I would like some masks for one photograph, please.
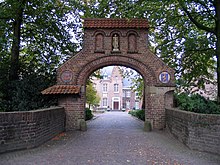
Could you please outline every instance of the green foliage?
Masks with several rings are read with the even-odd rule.
[[[3,95],[0,96],[0,111],[27,111],[36,109],[41,108],[49,107],[52,106],[57,105],[57,100],[55,97],[51,96],[42,96],[41,91],[55,83],[55,75],[51,75],[51,77],[47,77],[42,75],[32,74],[31,75],[27,75],[23,78],[19,80],[10,82],[9,84],[5,84],[4,87],[5,87],[5,91],[2,90],[3,94]],[[53,79],[50,78],[53,77]]]
[[[30,1],[6,0],[0,2],[0,111],[18,111],[35,109],[56,104],[56,99],[48,96],[42,96],[40,92],[44,89],[55,83],[56,76],[55,71],[60,63],[62,63],[76,51],[77,46],[72,39],[73,36],[71,32],[76,32],[79,27],[74,25],[79,21],[75,13],[77,11],[73,8],[74,2],[40,0]],[[9,80],[9,72],[14,68],[12,64],[12,59],[20,66],[15,68],[18,75],[18,78],[14,81]],[[19,35],[15,36],[15,26],[18,20],[22,22],[20,28],[16,31],[22,34],[18,39]],[[16,45],[19,54],[13,53],[13,40],[17,40],[18,45]],[[12,54],[16,54],[17,60]],[[77,40],[77,35],[75,35],[75,36]]]
[[[13,29],[15,18],[17,14],[18,7],[21,2],[25,4],[22,5],[24,10],[21,16],[22,21],[22,25],[20,30],[21,34],[20,41],[21,45],[17,45],[20,47],[19,57],[16,63],[20,63],[20,70],[16,72],[20,75],[23,68],[23,64],[30,64],[36,68],[46,69],[45,70],[50,68],[55,69],[59,63],[66,59],[75,52],[76,48],[76,44],[74,44],[72,40],[72,36],[71,32],[76,31],[77,27],[75,25],[77,19],[74,19],[73,9],[70,3],[59,1],[36,0],[31,2],[25,1],[10,0],[0,3],[0,46],[0,54],[4,58],[6,53],[10,57],[13,53],[12,44],[13,39],[15,38]],[[69,15],[73,15],[71,19]],[[21,66],[21,61],[24,62]],[[9,69],[13,67],[10,65]],[[9,63],[12,61],[10,59]]]
[[[92,106],[96,106],[98,105],[100,101],[100,97],[98,96],[97,92],[93,86],[93,83],[89,81],[87,85],[86,92],[86,103],[89,104],[89,108],[92,104]]]
[[[86,121],[92,119],[93,117],[92,111],[88,108],[86,108],[85,111],[85,119]]]
[[[130,113],[128,114],[132,114],[131,115],[136,117],[140,119],[141,120],[145,121],[145,111],[143,110],[132,110],[128,112]]]
[[[193,94],[189,96],[187,93],[182,93],[180,94],[175,94],[175,96],[176,106],[183,110],[197,113],[212,114],[220,114],[220,107],[216,102],[209,100],[205,99],[205,98],[198,94]]]

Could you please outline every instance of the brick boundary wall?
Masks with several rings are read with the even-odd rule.
[[[200,114],[179,110],[170,108],[166,108],[166,125],[168,129],[178,140],[182,142],[191,149],[196,150],[208,152],[220,155],[220,115],[208,114]]]
[[[0,153],[11,151],[36,147],[44,143],[65,130],[65,113],[64,108],[58,107],[51,107],[51,108],[35,110],[31,111],[17,112],[0,112]]]

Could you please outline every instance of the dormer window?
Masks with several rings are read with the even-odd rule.
[[[107,75],[106,70],[103,75],[103,79],[106,80],[108,79],[108,73]]]

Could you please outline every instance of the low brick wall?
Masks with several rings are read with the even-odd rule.
[[[170,132],[178,139],[190,148],[196,150],[208,152],[218,154],[220,155],[220,115],[216,115],[200,114],[174,109],[168,108],[170,109],[166,109],[166,125]]]
[[[32,148],[38,146],[52,138],[58,134],[64,131],[65,127],[65,113],[64,108],[58,107],[52,107],[52,108],[21,112],[1,112],[0,115],[0,153],[15,150],[21,149]]]

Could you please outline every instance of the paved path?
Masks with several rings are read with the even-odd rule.
[[[69,132],[62,134],[58,137],[37,148],[26,150],[7,153],[0,155],[0,164],[3,165],[220,165],[220,158],[219,156],[190,150],[164,131],[143,132],[143,122],[133,118],[125,112],[107,112],[107,113],[99,115],[96,119],[88,122],[88,132]]]

